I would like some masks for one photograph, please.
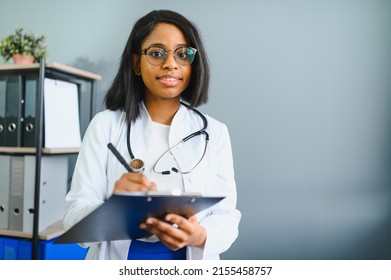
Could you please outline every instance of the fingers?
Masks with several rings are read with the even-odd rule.
[[[118,181],[116,181],[114,188],[114,193],[118,192],[131,191],[145,191],[156,190],[156,184],[148,180],[147,176],[141,173],[124,173]]]
[[[151,233],[159,238],[159,240],[172,250],[177,250],[187,245],[186,242],[188,238],[188,234],[186,232],[179,228],[164,221],[159,220],[154,218],[148,218],[145,222],[140,225],[140,228],[150,231]]]
[[[141,224],[140,223],[140,228],[145,229],[149,231],[153,234],[159,237],[159,239],[164,238],[167,236],[166,239],[169,237],[176,239],[181,242],[183,242],[186,238],[187,233],[184,229],[179,227],[181,225],[177,224],[173,224],[154,218],[147,218],[145,222]]]
[[[191,220],[186,219],[186,218],[179,215],[173,214],[169,214],[165,216],[165,221],[171,225],[171,227],[178,228],[185,232],[189,234],[191,234],[192,230],[192,225],[190,221]]]
[[[202,245],[206,238],[206,233],[205,229],[200,226],[195,216],[188,218],[188,219],[179,215],[175,214],[168,214],[163,221],[152,217],[148,218],[144,223],[140,224],[140,228],[147,230],[158,237],[166,246],[172,250],[176,250],[188,245],[193,246],[198,246]]]
[[[195,215],[188,217],[190,218],[183,217],[179,215],[173,214],[168,214],[165,218],[166,221],[174,225],[174,227],[181,230],[181,232],[186,234],[185,239],[179,239],[187,245],[194,246],[204,246],[207,234],[206,229],[199,224],[196,216]]]

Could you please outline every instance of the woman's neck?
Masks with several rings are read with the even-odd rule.
[[[177,100],[158,100],[160,101],[155,100],[151,101],[152,100],[144,100],[145,105],[150,116],[152,120],[153,121],[161,124],[170,125],[174,117],[180,106],[180,104],[179,99]]]

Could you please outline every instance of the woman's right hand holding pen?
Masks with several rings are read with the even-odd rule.
[[[120,179],[116,181],[113,192],[116,193],[116,192],[137,191],[141,191],[143,192],[148,191],[152,191],[156,190],[156,184],[149,181],[147,177],[142,172],[135,172],[125,160],[117,150],[111,142],[106,146],[112,151],[115,156],[120,162],[129,172],[122,175]],[[142,166],[143,164],[141,160]]]
[[[146,175],[145,175],[141,173],[129,172],[130,173],[125,173],[121,176],[119,180],[116,181],[114,188],[114,193],[118,192],[135,191],[143,191],[141,192],[150,191],[154,191],[157,189],[155,183],[150,181],[149,180]]]

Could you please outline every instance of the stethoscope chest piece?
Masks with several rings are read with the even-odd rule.
[[[139,159],[135,158],[133,158],[130,162],[130,168],[134,171],[132,172],[139,173],[143,173],[145,169],[145,166],[143,161]]]

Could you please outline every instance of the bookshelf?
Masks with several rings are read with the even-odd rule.
[[[47,63],[42,59],[40,63],[36,63],[27,65],[0,65],[0,78],[4,76],[16,76],[20,77],[20,83],[24,83],[26,77],[34,77],[37,82],[36,96],[35,98],[34,145],[24,146],[23,143],[15,146],[5,145],[0,145],[0,155],[14,157],[34,157],[35,163],[33,225],[31,231],[10,229],[0,229],[0,236],[9,237],[25,238],[31,240],[32,244],[32,259],[38,259],[39,255],[38,250],[38,244],[40,240],[49,240],[58,237],[64,232],[61,221],[57,221],[44,229],[40,229],[40,200],[42,171],[41,166],[43,158],[49,158],[75,156],[79,152],[79,148],[46,148],[44,144],[44,122],[43,117],[44,107],[43,103],[44,83],[45,78],[60,80],[74,83],[78,85],[79,116],[81,137],[83,136],[90,121],[96,112],[96,84],[101,78],[101,76],[87,71],[55,62]],[[25,85],[21,85],[22,98],[24,98]],[[60,187],[67,187],[66,182],[61,182]]]

